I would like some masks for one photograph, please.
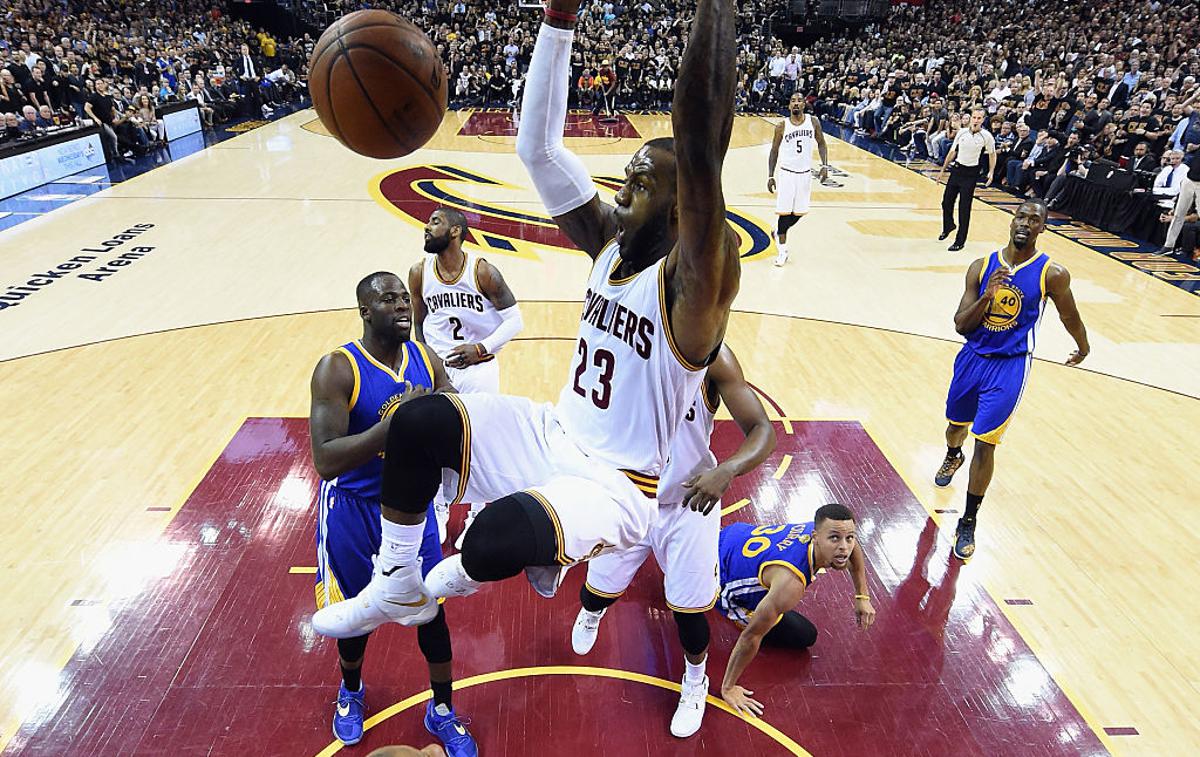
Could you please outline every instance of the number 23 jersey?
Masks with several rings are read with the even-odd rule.
[[[704,367],[690,364],[678,351],[669,329],[666,299],[665,257],[629,278],[612,279],[621,259],[615,239],[596,258],[589,278],[571,368],[557,406],[557,415],[565,431],[587,454],[617,468],[643,474],[633,482],[647,494],[654,496],[657,478],[667,459],[670,444],[705,375]]]

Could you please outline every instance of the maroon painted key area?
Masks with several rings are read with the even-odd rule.
[[[563,135],[567,137],[612,138],[638,138],[640,134],[623,113],[607,117],[587,112],[569,112],[566,118]],[[509,110],[474,111],[458,131],[459,136],[517,136],[517,126],[512,117],[513,113]]]
[[[314,565],[316,475],[310,463],[306,419],[249,418],[161,537],[180,557],[170,574],[123,604],[107,607],[112,624],[98,643],[79,650],[57,679],[62,698],[22,726],[6,755],[314,755],[328,747],[338,677],[334,644],[311,631],[314,575],[289,569]],[[768,523],[807,520],[821,503],[841,501],[855,510],[871,570],[871,594],[879,619],[868,633],[854,627],[849,576],[825,575],[816,580],[800,608],[821,630],[816,646],[805,655],[764,649],[741,681],[766,707],[765,720],[813,755],[1091,755],[1105,752],[1101,743],[989,596],[950,555],[950,545],[863,428],[854,422],[792,422],[792,434],[779,425],[779,447],[759,471],[735,482],[724,503],[752,500],[727,518]],[[658,685],[595,675],[549,675],[552,666],[590,666],[678,682],[684,669],[674,623],[663,603],[660,572],[649,564],[604,619],[596,647],[585,659],[570,651],[570,634],[584,569],[573,568],[559,597],[543,601],[520,577],[447,604],[458,678],[518,668],[537,668],[529,673],[458,690],[454,702],[487,757],[539,755],[676,755],[787,754],[780,741],[710,704],[701,733],[683,742],[667,732],[678,694]],[[364,666],[369,716],[428,688],[426,671],[412,630],[390,625],[373,634]],[[382,744],[431,742],[421,723],[423,701],[384,720],[347,754],[363,754]],[[738,629],[712,612],[713,641],[708,670],[715,692]],[[732,422],[720,421],[712,445],[724,457],[741,438]],[[785,454],[792,457],[782,478],[774,479]]]

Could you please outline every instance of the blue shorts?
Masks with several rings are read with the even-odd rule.
[[[335,486],[327,481],[321,481],[318,497],[319,510],[316,537],[317,567],[315,592],[317,608],[355,596],[366,587],[372,576],[374,555],[378,553],[381,543],[380,506],[378,502],[369,500]],[[442,558],[442,554],[436,518],[430,502],[420,551],[422,575],[426,575]]]
[[[971,425],[972,436],[991,444],[999,444],[1020,401],[1032,366],[1032,355],[982,357],[965,344],[954,361],[954,370],[946,402],[946,416],[950,423],[957,425]]]

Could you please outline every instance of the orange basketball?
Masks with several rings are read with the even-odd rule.
[[[309,88],[312,101],[323,125],[342,143],[359,154],[375,158],[395,158],[411,153],[426,144],[441,123],[447,106],[448,86],[444,67],[430,38],[412,23],[384,10],[356,10],[334,22],[319,38],[310,61]]]

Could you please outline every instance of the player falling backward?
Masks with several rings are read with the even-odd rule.
[[[819,152],[821,163],[819,178],[823,182],[828,176],[828,153],[822,129],[816,117],[805,114],[805,96],[798,91],[789,99],[789,116],[776,126],[768,162],[768,191],[776,194],[777,229],[773,233],[779,250],[774,264],[781,267],[788,261],[787,233],[809,211],[812,181],[812,159],[814,148]]]
[[[382,542],[373,578],[356,598],[320,609],[312,619],[316,631],[333,637],[357,637],[388,621],[417,626],[437,616],[436,597],[471,595],[481,584],[525,573],[540,595],[554,596],[565,567],[608,551],[630,549],[647,537],[656,513],[656,485],[672,439],[721,344],[741,274],[735,233],[727,226],[720,177],[732,127],[736,67],[735,6],[732,0],[699,0],[678,77],[672,114],[674,137],[650,140],[632,156],[613,206],[601,202],[584,164],[563,146],[571,51],[578,0],[550,0],[527,77],[516,149],[549,213],[563,232],[593,259],[572,363],[557,405],[537,404],[525,398],[489,394],[441,395],[416,398],[397,409],[388,433],[381,502]],[[441,485],[452,501],[490,502],[467,533],[461,553],[444,560],[422,582],[418,552],[427,504]]]
[[[588,563],[587,581],[580,591],[581,607],[572,630],[572,647],[577,654],[587,654],[595,643],[601,618],[629,585],[652,551],[663,572],[666,604],[672,611],[686,662],[680,701],[669,727],[674,736],[682,738],[695,734],[701,725],[710,682],[705,672],[710,633],[705,613],[715,605],[718,589],[718,542],[721,512],[712,510],[735,477],[751,471],[766,459],[776,445],[776,434],[758,397],[747,383],[737,359],[728,346],[723,346],[674,438],[658,489],[659,514],[647,539],[632,550],[603,554]],[[722,401],[746,437],[735,453],[718,465],[709,445],[716,412]],[[728,702],[733,707],[739,706],[735,693]]]
[[[451,382],[460,394],[481,392],[498,393],[500,376],[497,354],[523,327],[520,310],[510,289],[497,269],[476,252],[465,250],[462,245],[469,231],[466,216],[456,208],[443,207],[432,212],[424,230],[425,258],[411,266],[408,276],[413,305],[413,326],[415,338],[428,344],[444,363]],[[463,530],[454,546],[461,549],[466,530],[483,507],[483,503],[472,503]],[[435,502],[441,542],[445,540],[445,524],[449,509],[444,502]]]

